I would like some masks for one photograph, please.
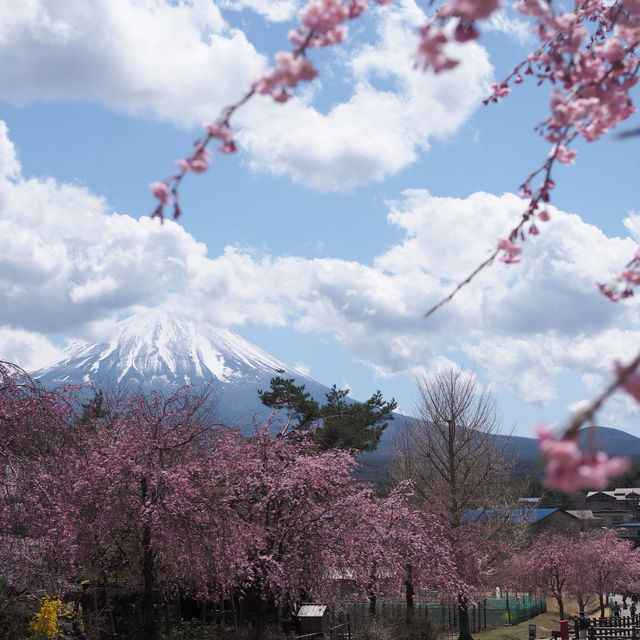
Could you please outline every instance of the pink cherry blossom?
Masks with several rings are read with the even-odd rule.
[[[496,98],[506,97],[511,93],[511,89],[507,86],[503,84],[494,83],[490,86],[492,87],[493,95]]]
[[[368,6],[368,0],[349,0],[348,7],[348,18],[353,19],[358,17],[367,10]],[[383,4],[381,1],[379,4]]]
[[[573,164],[575,159],[577,155],[577,151],[572,149],[568,149],[563,145],[559,145],[556,151],[556,159],[561,163],[569,165]]]
[[[211,152],[208,148],[198,145],[193,155],[189,158],[187,160],[190,170],[196,173],[200,173],[207,170],[211,161]]]
[[[503,254],[500,258],[501,261],[508,264],[514,264],[519,262],[520,260],[517,256],[522,252],[522,248],[511,241],[511,240],[500,238],[497,245],[498,250],[503,251]]]
[[[226,123],[211,122],[203,124],[206,134],[225,143],[231,142],[235,138],[235,133]]]
[[[342,22],[349,18],[349,8],[340,0],[310,0],[310,2],[299,11],[298,15],[300,22],[304,29],[316,33],[323,34],[329,31]]]
[[[170,193],[168,185],[164,182],[155,182],[150,184],[150,188],[153,194],[162,204],[166,204],[170,202]]]
[[[217,147],[217,150],[223,153],[224,154],[228,154],[233,153],[237,151],[237,146],[236,146],[234,141],[232,140],[228,142],[225,142],[224,144]]]
[[[419,29],[420,43],[416,55],[418,65],[425,69],[432,69],[434,73],[439,73],[453,68],[459,64],[457,61],[448,57],[444,50],[445,45],[448,41],[448,37],[442,28],[427,24]]]
[[[438,12],[439,17],[457,17],[465,21],[470,23],[476,20],[485,19],[491,16],[492,13],[496,11],[499,5],[499,0],[448,0]]]
[[[612,458],[603,452],[591,453],[584,453],[579,449],[576,439],[556,438],[545,425],[539,425],[537,429],[540,450],[545,456],[547,460],[545,483],[549,487],[568,492],[576,491],[584,488],[601,489],[605,488],[611,478],[621,474],[629,468],[630,463],[627,458],[619,457]]]
[[[311,61],[304,56],[292,54],[287,52],[280,52],[276,55],[277,67],[269,70],[253,83],[253,90],[260,94],[271,95],[278,101],[282,102],[287,100],[290,96],[285,88],[295,88],[299,81],[309,81],[315,78],[318,74]]]
[[[619,274],[621,279],[634,285],[640,285],[640,272],[628,269],[623,271]]]

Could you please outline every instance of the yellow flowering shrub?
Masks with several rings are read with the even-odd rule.
[[[42,601],[40,609],[34,616],[29,624],[30,636],[33,640],[54,640],[60,631],[59,624],[59,618],[64,617],[71,619],[78,616],[71,605],[65,604],[56,596],[45,596]]]

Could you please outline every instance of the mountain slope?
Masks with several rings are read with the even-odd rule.
[[[207,383],[212,387],[221,421],[231,425],[253,424],[254,419],[263,420],[269,415],[269,409],[262,405],[257,394],[258,389],[268,389],[271,378],[283,371],[285,376],[295,378],[297,384],[303,384],[314,397],[324,398],[329,389],[302,374],[228,329],[220,329],[178,318],[158,310],[151,310],[131,317],[118,323],[116,333],[111,340],[92,344],[81,342],[74,343],[68,348],[65,359],[33,373],[47,387],[70,384],[130,392],[158,390],[168,394],[185,385],[199,386]]]

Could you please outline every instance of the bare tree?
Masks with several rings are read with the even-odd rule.
[[[483,523],[490,537],[500,529],[513,529],[514,520],[509,512],[515,497],[509,489],[508,476],[514,462],[508,453],[509,437],[499,436],[501,425],[493,395],[477,383],[474,376],[455,369],[447,369],[417,380],[419,394],[415,419],[407,419],[394,442],[394,459],[390,470],[396,480],[411,480],[422,499],[428,504],[438,495],[451,526],[455,529],[465,526],[472,521]],[[468,595],[458,594],[458,607],[460,626],[460,640],[471,640],[468,612]],[[461,564],[468,564],[468,558],[461,559]]]

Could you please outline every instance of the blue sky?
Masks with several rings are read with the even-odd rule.
[[[507,5],[484,29],[482,41],[461,48],[459,69],[436,78],[412,68],[416,27],[425,22],[429,4],[400,0],[392,7],[376,7],[352,24],[344,45],[310,54],[321,75],[284,106],[258,96],[236,115],[240,153],[216,157],[208,174],[187,177],[182,188],[183,219],[161,226],[147,217],[154,206],[147,184],[167,176],[200,133],[200,123],[215,119],[224,105],[236,101],[282,49],[301,3],[296,0],[193,0],[93,0],[90,11],[73,0],[0,0],[4,26],[0,33],[0,292],[0,356],[32,369],[56,360],[69,339],[104,339],[118,319],[153,305],[230,328],[325,384],[349,385],[355,398],[365,399],[378,388],[410,414],[416,396],[414,379],[447,365],[471,370],[496,392],[505,430],[531,436],[538,421],[557,425],[609,380],[614,358],[629,359],[640,343],[637,300],[613,305],[597,294],[596,283],[608,279],[632,255],[640,235],[637,142],[608,139],[591,145],[579,144],[576,166],[557,169],[551,222],[527,245],[521,265],[496,265],[434,317],[425,320],[422,313],[485,258],[522,212],[517,186],[545,158],[549,146],[532,130],[548,110],[548,90],[524,84],[500,104],[483,107],[480,100],[536,44],[527,26]],[[619,393],[600,414],[599,423],[633,431],[639,417],[634,403]]]

